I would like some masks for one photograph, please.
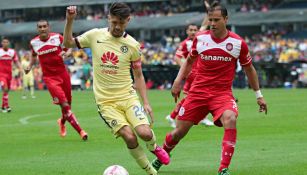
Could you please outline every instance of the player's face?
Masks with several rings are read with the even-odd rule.
[[[37,25],[37,30],[40,37],[40,38],[44,39],[48,38],[50,29],[49,28],[49,24],[45,21],[40,21],[42,22],[38,22]]]
[[[31,54],[27,53],[24,55],[24,59],[27,61],[31,60],[30,59],[30,55]]]
[[[198,27],[194,25],[189,25],[187,30],[186,31],[189,38],[194,39],[195,35],[198,31]]]
[[[228,17],[223,17],[221,13],[221,10],[214,10],[213,12],[209,12],[208,17],[210,29],[216,37],[222,36],[227,30],[226,26],[228,19]]]
[[[10,48],[9,47],[9,40],[5,39],[3,39],[1,43],[3,48],[6,49]]]
[[[129,17],[125,19],[123,19],[117,16],[110,15],[108,16],[109,28],[110,32],[112,36],[117,37],[121,37],[123,34],[130,20],[130,17]]]

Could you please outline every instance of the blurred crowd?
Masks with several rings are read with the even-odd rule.
[[[191,4],[189,0],[181,0],[180,2],[176,0],[168,0],[170,1],[146,2],[142,2],[128,3],[132,10],[132,16],[169,16],[175,13],[182,13],[188,11],[190,8]],[[2,15],[0,15],[0,22],[5,23],[16,23],[23,22],[36,21],[41,19],[56,20],[64,20],[65,16],[63,13],[66,7],[47,7],[49,8],[24,9],[10,10],[6,10],[0,11]],[[86,5],[78,6],[78,13],[77,18],[79,19],[94,20],[105,19],[108,13],[108,9],[110,4],[102,4],[100,5]]]

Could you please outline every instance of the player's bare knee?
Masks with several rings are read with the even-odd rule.
[[[136,147],[138,143],[137,142],[137,138],[135,134],[133,133],[126,133],[122,135],[121,135],[124,140],[126,143],[128,147],[128,148],[132,148]]]
[[[138,136],[143,140],[148,141],[152,139],[153,135],[151,128],[147,125],[139,125],[141,126],[137,126],[135,129]]]
[[[224,113],[221,119],[222,123],[223,123],[224,127],[228,128],[232,128],[236,126],[236,120],[237,120],[235,115],[231,113],[226,113],[225,115]]]

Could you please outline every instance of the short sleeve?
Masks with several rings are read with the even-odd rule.
[[[31,42],[29,46],[31,51],[32,56],[37,56],[37,54],[34,50],[32,45]]]
[[[75,38],[75,40],[76,44],[79,49],[84,48],[89,48],[91,44],[90,43],[92,42],[92,38],[97,30],[98,29],[94,29],[90,30]]]
[[[142,53],[140,48],[140,44],[139,43],[134,46],[132,46],[131,51],[131,61],[136,61],[140,59],[141,59]]]
[[[175,57],[182,58],[187,58],[187,57],[189,53],[189,51],[188,51],[186,42],[182,42],[179,46],[177,50],[176,51],[175,55],[177,56]]]
[[[193,57],[194,57],[198,56],[199,52],[198,54],[197,48],[197,44],[198,40],[197,37],[195,37],[192,44],[190,56]]]
[[[247,45],[245,41],[242,40],[241,49],[239,57],[239,61],[242,67],[243,66],[247,66],[251,64],[252,64],[252,59],[249,53],[249,50]]]
[[[19,58],[17,52],[14,50],[13,62],[14,60],[15,62],[19,60]]]
[[[60,48],[61,46],[62,50],[67,51],[69,49],[65,48],[64,44],[63,46],[63,40],[64,40],[63,36],[59,34],[60,44]]]

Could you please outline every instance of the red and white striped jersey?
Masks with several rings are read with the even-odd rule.
[[[62,47],[63,40],[63,36],[57,33],[50,33],[48,39],[44,40],[42,40],[37,36],[31,40],[30,45],[32,51],[32,55],[34,56],[38,56],[42,69],[43,75],[46,76],[53,76],[61,73],[66,70],[63,60],[63,59],[60,54],[63,50],[67,50]]]
[[[190,92],[205,92],[209,90],[211,92],[231,92],[231,88],[233,80],[235,76],[235,70],[238,59],[242,66],[246,66],[252,64],[252,60],[249,53],[248,46],[242,38],[236,34],[228,30],[228,35],[223,39],[214,38],[210,31],[204,31],[198,33],[193,41],[191,53],[191,56],[198,56],[197,61],[198,63],[197,68],[197,72]]]
[[[15,63],[19,59],[17,54],[15,50],[10,48],[6,50],[5,50],[2,48],[0,48],[0,76],[6,76],[11,77],[12,75],[12,64],[13,60]]]

